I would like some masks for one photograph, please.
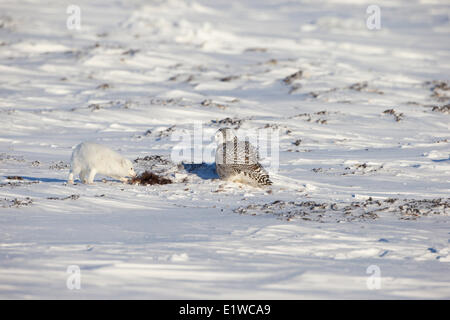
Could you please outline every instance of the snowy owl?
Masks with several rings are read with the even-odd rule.
[[[261,165],[258,160],[258,154],[255,148],[247,141],[239,141],[233,130],[229,128],[222,128],[217,131],[215,137],[217,144],[217,148],[215,157],[217,173],[221,179],[236,182],[245,183],[258,186],[271,185],[272,183],[266,170]]]

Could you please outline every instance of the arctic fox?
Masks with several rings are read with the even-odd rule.
[[[136,176],[133,166],[130,160],[123,157],[116,152],[104,146],[98,144],[87,142],[83,142],[74,149],[71,160],[71,168],[68,179],[68,184],[73,184],[74,176],[78,175],[82,183],[92,184],[94,181],[95,174],[105,175],[124,182],[128,181],[127,177],[132,177]]]

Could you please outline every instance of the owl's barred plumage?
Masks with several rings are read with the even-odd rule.
[[[216,171],[221,179],[226,180],[245,183],[254,185],[263,186],[271,185],[272,183],[267,172],[259,162],[258,154],[255,148],[247,141],[239,141],[232,129],[226,128],[221,128],[216,134],[216,138],[218,141],[218,146],[216,152]]]

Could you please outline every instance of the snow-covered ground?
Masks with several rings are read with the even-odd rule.
[[[81,9],[81,31],[66,27],[67,1],[0,1],[0,298],[234,298],[296,299],[301,298],[450,298],[450,90],[450,1],[284,1],[280,0],[224,1],[76,1],[72,3]],[[201,122],[207,147],[212,142],[209,138],[221,125],[238,128],[237,133],[258,129],[274,130],[279,136],[279,170],[270,172],[275,184],[266,190],[218,181],[213,164],[184,165],[171,158],[172,149],[180,143],[172,137],[192,131]],[[150,169],[174,179],[174,184],[157,186],[126,185],[98,176],[95,185],[65,185],[72,148],[85,139],[105,144],[136,162],[137,171]],[[381,8],[381,30],[368,30],[366,8],[373,3]],[[81,289],[68,289],[69,265],[81,268]]]

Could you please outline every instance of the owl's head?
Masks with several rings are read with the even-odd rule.
[[[226,142],[233,141],[233,140],[236,136],[236,135],[233,129],[229,128],[221,128],[216,132],[215,136],[215,140],[218,145],[219,145]]]

